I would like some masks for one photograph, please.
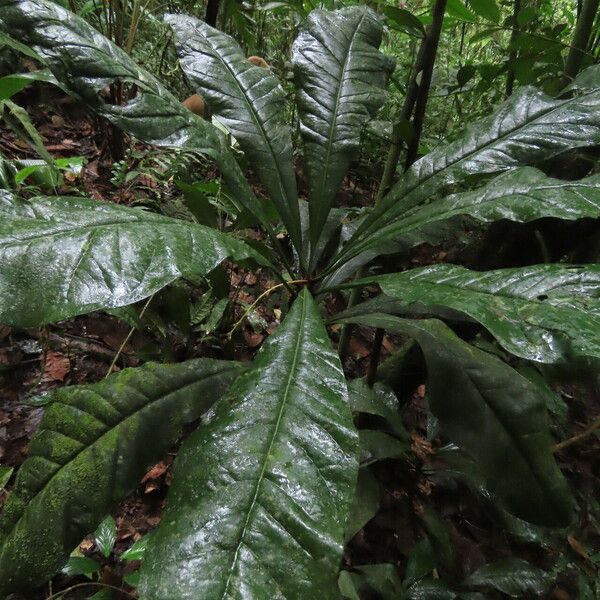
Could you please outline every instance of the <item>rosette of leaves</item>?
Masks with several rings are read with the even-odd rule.
[[[522,88],[487,118],[467,129],[463,136],[420,159],[398,181],[380,205],[341,231],[345,212],[332,208],[338,189],[360,146],[361,130],[383,104],[392,62],[378,50],[382,34],[382,18],[364,5],[310,13],[293,47],[297,108],[309,184],[308,208],[299,200],[295,182],[290,128],[283,120],[285,96],[274,72],[250,65],[234,39],[189,16],[167,16],[185,74],[239,143],[268,193],[294,250],[293,257],[279,244],[270,218],[246,181],[223,132],[188,112],[159,82],[83,20],[47,0],[0,0],[0,27],[37,52],[62,86],[130,135],[151,144],[201,153],[215,161],[235,198],[264,229],[300,290],[281,326],[247,367],[205,359],[174,365],[149,365],[114,375],[99,384],[64,389],[54,394],[0,520],[0,595],[30,589],[52,578],[75,546],[137,482],[148,465],[159,459],[185,423],[204,417],[178,453],[166,513],[147,545],[139,584],[146,600],[253,598],[338,598],[336,583],[348,516],[362,513],[353,503],[359,462],[384,454],[369,433],[370,453],[360,450],[340,361],[333,350],[318,302],[330,288],[378,284],[385,295],[332,319],[381,327],[413,337],[422,349],[428,368],[429,404],[443,435],[477,460],[488,487],[513,515],[546,526],[564,527],[571,520],[571,496],[552,455],[544,401],[534,386],[504,361],[460,339],[443,321],[456,315],[481,325],[504,349],[525,360],[547,363],[600,356],[600,266],[548,265],[483,273],[447,264],[349,281],[356,269],[391,249],[426,241],[436,226],[466,216],[485,224],[501,219],[524,222],[547,216],[568,220],[600,216],[600,185],[596,176],[568,182],[548,178],[535,165],[566,150],[600,143],[600,77],[586,72],[569,97],[554,99],[531,87]],[[225,260],[254,261],[281,274],[262,254],[229,233],[131,208],[72,198],[21,199],[5,191],[0,197],[0,323],[32,327],[95,310],[113,308],[139,301],[180,277],[204,276]],[[135,85],[138,94],[123,106],[106,103],[98,90],[120,80]],[[474,175],[487,175],[476,188],[447,196],[447,186],[470,186]],[[389,405],[368,409],[396,422]],[[395,453],[408,445],[392,426]],[[365,400],[352,404],[365,411]]]

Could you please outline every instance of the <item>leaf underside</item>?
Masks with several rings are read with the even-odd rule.
[[[357,475],[357,437],[349,407],[345,381],[337,355],[333,351],[314,302],[306,289],[300,294],[282,325],[263,347],[249,371],[237,379],[226,398],[216,406],[207,424],[188,438],[177,457],[167,508],[158,529],[152,536],[142,569],[141,594],[146,600],[217,599],[277,599],[336,598],[336,582],[345,528]]]
[[[491,492],[497,495],[508,509],[519,517],[533,523],[549,526],[565,526],[570,522],[572,505],[568,488],[552,456],[548,421],[543,400],[529,381],[499,359],[468,344],[459,338],[442,321],[432,320],[413,321],[377,313],[348,319],[352,322],[386,329],[412,336],[423,349],[428,371],[428,399],[431,410],[438,419],[445,435],[472,455],[481,467]]]
[[[182,425],[198,418],[225,392],[230,382],[240,371],[239,364],[209,359],[195,359],[181,364],[165,365],[150,363],[135,369],[126,369],[96,384],[66,387],[53,392],[38,431],[30,443],[28,457],[21,467],[16,482],[0,518],[0,599],[9,592],[24,591],[40,586],[64,565],[70,553],[86,534],[91,533],[114,505],[135,487],[148,467],[162,458],[180,434]]]

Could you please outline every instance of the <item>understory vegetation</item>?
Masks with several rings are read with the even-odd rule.
[[[598,455],[600,444],[600,22],[599,0],[485,0],[278,2],[96,0],[0,0],[0,599],[207,600],[477,600],[503,598],[600,599],[600,517]]]

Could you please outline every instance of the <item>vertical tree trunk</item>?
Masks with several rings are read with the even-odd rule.
[[[594,22],[600,0],[583,0],[576,25],[570,50],[566,61],[562,85],[566,85],[572,81],[579,71],[583,59],[586,53],[589,41],[590,35]]]
[[[425,46],[423,62],[423,68],[414,111],[412,136],[407,151],[407,155],[405,161],[405,170],[410,167],[416,158],[424,121],[430,88],[432,75],[437,53],[446,5],[446,0],[437,0],[434,6],[432,23],[427,35],[427,43]]]
[[[514,47],[519,31],[517,18],[521,8],[521,0],[514,0],[512,20],[512,31],[510,39],[510,44],[511,48],[509,54],[509,63],[506,83],[505,94],[508,98],[512,93],[514,88],[515,74],[515,70],[514,63],[517,58],[517,53]]]
[[[213,27],[217,27],[217,20],[219,9],[219,0],[208,0],[206,6],[205,19],[204,19],[207,24]]]
[[[415,130],[413,118],[413,130],[411,144],[415,143],[418,148],[433,68],[435,61],[447,0],[436,0],[433,10],[433,19],[425,37],[422,42],[416,59],[411,79],[408,85],[404,103],[393,129],[391,143],[375,203],[378,203],[388,190],[391,184],[398,165],[402,144],[401,125],[410,119],[416,104],[421,100],[421,120],[419,126]],[[371,356],[368,379],[372,384],[372,371],[378,364],[383,338],[383,331],[378,329],[375,335]],[[342,330],[338,346],[339,354],[343,361],[347,354],[353,330],[352,324],[346,324]],[[361,288],[354,288],[349,299],[348,307],[355,305],[360,298]],[[416,83],[421,73],[420,84]]]

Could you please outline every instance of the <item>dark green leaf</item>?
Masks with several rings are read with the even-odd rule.
[[[412,585],[407,591],[407,600],[453,600],[457,597],[456,593],[451,590],[445,582],[435,579],[423,579]]]
[[[11,467],[0,465],[0,491],[2,491],[7,485],[12,475],[14,469]]]
[[[419,38],[425,37],[425,30],[423,25],[419,18],[418,18],[408,10],[390,5],[383,5],[382,11],[388,19],[388,24],[394,28]]]
[[[205,275],[228,257],[236,259],[252,258],[264,264],[265,260],[242,242],[218,231],[195,224],[119,205],[76,198],[44,197],[25,201],[0,190],[0,323],[24,326],[35,326],[91,311],[130,304],[154,293],[179,277]]]
[[[473,78],[477,71],[474,65],[465,65],[459,69],[456,76],[458,85],[462,87],[467,83]]]
[[[565,100],[555,100],[531,87],[521,87],[490,116],[468,127],[464,135],[452,143],[442,145],[415,163],[392,189],[377,208],[364,220],[335,263],[343,263],[370,248],[378,247],[388,236],[388,227],[394,227],[397,219],[412,208],[422,203],[446,186],[462,181],[469,176],[511,170],[519,166],[532,165],[566,150],[600,143],[600,70],[584,71],[574,82],[575,88],[581,90],[580,94]]]
[[[33,124],[27,112],[20,106],[9,100],[4,100],[0,105],[0,115],[19,137],[23,139],[37,152],[40,157],[44,159],[50,168],[54,169],[54,159],[47,150],[39,133]]]
[[[39,62],[43,62],[40,56],[28,46],[19,42],[5,33],[0,32],[0,47],[6,46],[31,58]]]
[[[49,70],[38,70],[24,73],[8,75],[0,78],[0,101],[8,99],[35,81],[41,81],[56,84],[58,83]]]
[[[310,235],[313,266],[318,258],[314,254],[335,195],[359,146],[361,130],[375,114],[385,101],[384,87],[394,62],[378,51],[382,35],[381,17],[365,6],[353,6],[334,11],[314,10],[309,16],[306,26],[294,43],[292,56],[298,93],[298,107],[309,185]]]
[[[533,6],[526,6],[519,11],[517,15],[517,23],[520,27],[524,27],[529,23],[536,18],[537,14],[536,8]]]
[[[404,215],[386,228],[385,239],[398,241],[412,235],[417,243],[421,238],[416,235],[419,231],[424,233],[436,222],[448,221],[460,216],[467,215],[483,222],[491,222],[502,219],[507,219],[520,222],[526,222],[545,217],[552,217],[567,220],[600,217],[600,175],[594,175],[577,181],[566,181],[550,178],[535,168],[525,167],[498,176],[485,185],[472,191],[455,194],[407,211]]]
[[[72,576],[82,575],[89,576],[99,573],[101,569],[101,567],[99,563],[93,559],[83,556],[71,556],[62,571],[65,575]]]
[[[469,452],[479,463],[491,492],[497,495],[514,514],[530,522],[551,526],[567,525],[571,517],[571,501],[566,484],[552,456],[548,422],[543,400],[528,380],[497,358],[473,347],[460,339],[442,322],[435,320],[412,321],[380,314],[352,317],[351,322],[379,327],[414,337],[421,347],[425,356],[428,372],[428,399],[431,410],[438,419],[445,435]]]
[[[343,599],[348,600],[361,600],[357,586],[354,580],[356,576],[355,574],[345,570],[340,572],[338,581],[338,585],[340,593]]]
[[[485,587],[494,589],[514,598],[522,598],[529,593],[540,595],[544,594],[552,582],[551,575],[522,559],[511,557],[489,564],[485,565],[469,576],[463,583],[468,586]]]
[[[134,488],[149,465],[161,459],[180,434],[183,424],[197,419],[223,394],[233,377],[241,371],[238,364],[208,359],[196,359],[181,364],[165,365],[150,363],[136,369],[126,369],[94,385],[66,387],[53,392],[39,429],[29,446],[29,455],[19,471],[16,483],[7,501],[0,519],[0,598],[11,592],[28,590],[40,586],[62,566],[72,550],[86,534],[92,532],[113,505]]]
[[[139,539],[128,549],[121,554],[120,559],[125,561],[142,560],[145,554],[145,552],[149,538],[150,536],[146,535]]]
[[[462,21],[466,21],[471,22],[476,21],[476,17],[471,10],[468,9],[464,3],[460,0],[447,0],[446,9],[446,13],[450,16]]]
[[[404,585],[409,586],[426,576],[431,574],[436,567],[435,555],[431,544],[427,538],[425,538],[417,543],[409,555],[404,578]]]
[[[117,529],[115,519],[109,514],[99,525],[94,535],[96,546],[101,553],[107,558],[109,557],[112,552],[116,539]]]
[[[448,571],[452,571],[455,565],[455,555],[453,546],[450,537],[448,526],[440,516],[431,509],[427,508],[422,517],[426,528],[432,549],[436,558],[436,564]]]
[[[399,273],[367,278],[360,283],[378,283],[385,294],[404,305],[435,314],[442,314],[449,308],[482,323],[506,350],[518,356],[540,362],[550,363],[559,361],[573,355],[600,357],[600,264],[580,267],[565,265],[535,265],[528,267],[480,272],[472,271],[459,266],[439,264]]]
[[[471,0],[470,3],[472,10],[485,19],[498,23],[500,21],[501,15],[500,10],[495,0]]]
[[[375,430],[363,429],[359,431],[360,445],[360,458],[361,466],[366,466],[380,460],[401,458],[405,453],[409,449],[410,445],[407,441],[398,439],[381,431]]]
[[[237,378],[227,398],[216,406],[207,424],[189,437],[178,453],[167,508],[158,529],[152,534],[143,564],[140,591],[145,600],[210,599],[242,598],[261,600],[267,598],[294,599],[335,597],[336,581],[346,523],[355,486],[357,442],[339,358],[332,349],[315,303],[305,289],[276,333],[262,347],[251,370]]]
[[[553,530],[532,524],[520,519],[508,512],[497,496],[489,491],[488,484],[480,466],[475,459],[454,445],[449,445],[436,452],[436,456],[444,466],[436,469],[438,473],[447,475],[460,481],[468,487],[492,520],[499,526],[508,532],[510,536],[520,541],[550,547],[557,542],[552,536],[564,536],[563,530]]]
[[[375,592],[378,598],[385,600],[402,600],[405,598],[402,587],[402,583],[398,575],[396,566],[391,564],[384,563],[356,567],[351,571],[342,571],[340,578],[340,590],[345,598],[358,599],[366,596],[358,594],[361,592],[369,597]]]
[[[246,59],[241,48],[234,39],[199,20],[185,15],[168,15],[165,20],[174,30],[181,66],[191,82],[208,102],[213,113],[219,117],[239,143],[241,148],[248,156],[274,202],[297,250],[302,248],[295,173],[292,160],[292,143],[290,129],[285,120],[285,96],[278,80],[268,69],[253,65]]]
[[[378,416],[386,420],[390,426],[390,432],[406,443],[410,443],[410,438],[403,425],[399,410],[398,401],[392,390],[387,386],[381,383],[376,383],[373,387],[369,387],[363,379],[356,379],[349,382],[348,387],[351,407],[354,412],[361,413],[365,413]]]
[[[350,541],[376,514],[379,508],[380,498],[380,490],[378,481],[367,467],[363,467],[359,471],[355,494],[348,518],[345,536],[345,542]]]

